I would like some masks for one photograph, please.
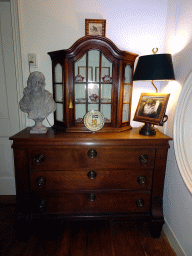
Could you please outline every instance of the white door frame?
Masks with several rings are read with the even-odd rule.
[[[19,11],[18,13],[19,5],[19,0],[10,0],[12,22],[13,36],[14,55],[15,65],[16,83],[17,89],[17,96],[18,104],[23,95],[23,88],[24,88],[23,84],[23,80],[22,61],[22,53],[21,55],[22,49],[22,44],[20,35],[19,18]],[[25,114],[21,111],[19,111],[19,120],[20,130],[24,129],[26,126],[26,118]]]

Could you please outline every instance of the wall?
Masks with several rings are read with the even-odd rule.
[[[167,10],[167,0],[158,1],[156,0],[118,0],[120,1],[112,0],[66,0],[62,1],[58,0],[19,0],[19,8],[21,32],[23,59],[24,83],[26,83],[29,73],[29,69],[27,61],[27,53],[36,53],[38,58],[38,68],[30,71],[38,70],[44,73],[46,78],[47,90],[51,91],[52,78],[51,75],[51,62],[47,52],[56,50],[69,48],[76,40],[85,35],[85,18],[89,18],[106,19],[107,23],[106,28],[106,36],[114,42],[121,50],[125,50],[139,54],[150,54],[153,47],[158,47],[160,53],[162,53],[164,44],[164,38]],[[132,113],[134,113],[140,93],[144,91],[154,91],[153,87],[148,83],[141,84],[137,82],[134,86],[133,102]],[[31,126],[34,122],[27,119],[27,126]],[[142,124],[134,121],[133,125],[137,126]],[[52,122],[52,119],[49,115],[49,121]]]
[[[192,13],[192,2],[189,0],[135,0],[134,2],[131,0],[86,0],[82,1],[74,0],[19,0],[19,9],[21,33],[24,81],[25,85],[29,74],[27,59],[27,54],[32,52],[37,54],[38,60],[38,68],[30,71],[38,70],[44,73],[46,80],[48,90],[51,91],[51,62],[47,52],[56,50],[69,48],[77,39],[85,35],[85,18],[107,19],[106,36],[114,42],[121,50],[125,50],[142,55],[151,53],[151,49],[155,47],[159,47],[159,53],[165,52],[174,54],[174,65],[177,82],[168,84],[166,83],[157,84],[163,92],[171,93],[167,112],[169,116],[169,120],[165,126],[165,131],[168,135],[173,136],[173,125],[175,108],[180,91],[187,77],[191,71],[191,61],[192,53],[190,50],[192,45],[191,38],[192,21],[191,17]],[[192,247],[191,243],[192,225],[191,217],[192,207],[192,198],[184,184],[178,169],[174,153],[173,143],[171,141],[168,157],[164,194],[164,213],[167,224],[186,255],[191,255]],[[146,83],[134,82],[132,116],[133,115],[141,92],[155,92],[150,83]],[[27,126],[31,126],[34,122],[27,119]],[[139,126],[142,124],[135,122],[131,122],[132,126]]]
[[[169,15],[167,17],[167,26],[165,38],[165,44],[168,51],[173,53],[173,61],[177,84],[175,83],[177,89],[173,88],[173,92],[175,99],[174,103],[169,109],[169,119],[166,131],[168,135],[173,136],[174,114],[179,93],[183,86],[185,81],[192,70],[192,28],[192,1],[188,0],[177,1],[173,0],[169,0],[168,11]],[[164,214],[167,224],[182,248],[185,255],[190,256],[192,255],[192,203],[192,196],[185,185],[180,174],[177,164],[174,151],[173,142],[170,142],[171,147],[168,156],[167,167],[164,190]],[[182,252],[178,250],[178,255],[183,255]],[[167,90],[166,85],[163,90],[163,92]]]

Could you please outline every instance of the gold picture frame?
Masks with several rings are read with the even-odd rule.
[[[167,116],[165,116],[165,113],[167,106],[170,94],[154,93],[141,93],[137,108],[134,116],[133,120],[136,121],[158,125],[162,126],[166,120]]]
[[[91,35],[96,36],[101,36],[105,37],[106,29],[106,20],[104,19],[85,19],[85,36]]]

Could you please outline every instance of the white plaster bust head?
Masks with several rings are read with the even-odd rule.
[[[45,78],[43,74],[41,72],[35,71],[30,74],[27,82],[27,86],[24,90],[24,95],[19,104],[20,104],[20,110],[28,114],[28,118],[32,119],[36,122],[41,122],[51,113],[55,111],[56,107],[56,105],[54,101],[51,93],[46,90],[45,89]]]

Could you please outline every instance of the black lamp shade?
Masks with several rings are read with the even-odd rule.
[[[175,80],[175,78],[173,68],[172,59],[171,54],[155,54],[151,55],[148,55],[139,57],[138,63],[136,67],[135,72],[133,77],[133,81],[140,80]]]

